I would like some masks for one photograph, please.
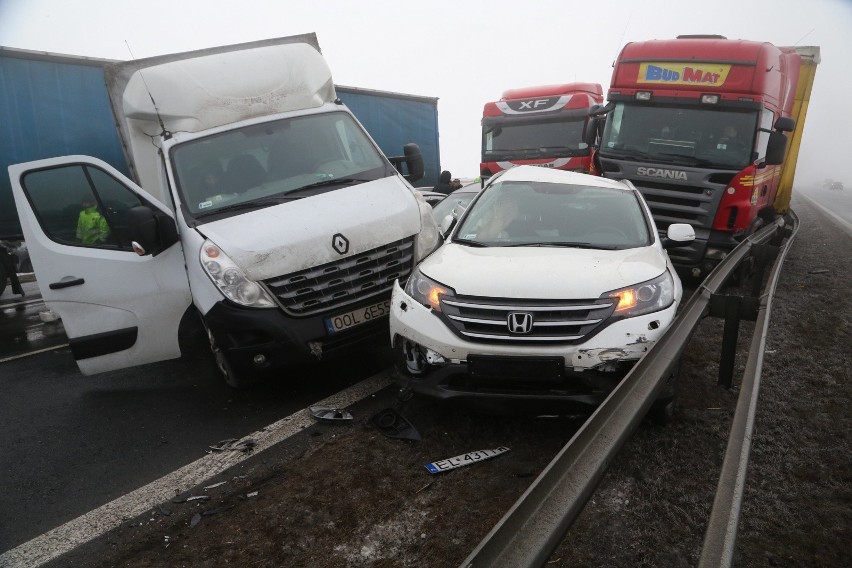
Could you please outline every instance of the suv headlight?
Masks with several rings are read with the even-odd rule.
[[[432,208],[417,190],[413,190],[418,203],[420,214],[420,231],[415,239],[415,264],[419,262],[434,251],[441,243],[441,239],[437,224],[432,214]]]
[[[658,311],[666,308],[674,302],[674,283],[671,275],[667,269],[663,274],[651,280],[628,287],[606,293],[601,297],[617,298],[618,302],[613,317],[632,317]]]
[[[243,306],[261,308],[270,308],[276,305],[265,290],[257,283],[248,279],[245,274],[222,250],[209,240],[205,240],[200,250],[200,261],[203,268],[212,281],[227,298]]]
[[[448,287],[446,287],[423,275],[419,270],[415,268],[408,280],[405,287],[405,293],[418,302],[439,312],[441,311],[440,302],[444,296],[450,296],[454,295],[454,291]]]

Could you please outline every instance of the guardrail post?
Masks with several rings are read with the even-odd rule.
[[[755,321],[759,305],[759,300],[752,297],[744,297],[719,294],[712,294],[710,298],[709,311],[709,316],[724,318],[725,322],[722,341],[722,349],[719,366],[719,375],[717,384],[730,389],[732,385],[734,367],[740,320],[745,319],[751,321]]]

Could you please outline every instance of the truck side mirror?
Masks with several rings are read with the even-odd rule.
[[[410,182],[414,182],[423,178],[425,173],[424,161],[418,145],[414,143],[408,143],[403,146],[404,156],[388,157],[389,160],[400,173]],[[400,168],[403,162],[407,165],[408,174],[404,174]]]
[[[766,165],[779,165],[783,163],[787,145],[787,137],[781,131],[774,131],[770,133],[766,153]]]
[[[583,141],[589,148],[596,146],[600,124],[603,119],[599,116],[588,116],[584,123],[583,132]]]
[[[775,130],[783,132],[792,132],[795,128],[795,120],[790,117],[780,117],[775,123]]]
[[[140,255],[150,254],[155,256],[179,240],[177,228],[173,219],[161,212],[156,212],[147,206],[142,205],[131,208],[127,213],[129,235],[134,244],[134,250]]]

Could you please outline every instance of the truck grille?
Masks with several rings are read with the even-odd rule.
[[[615,310],[615,301],[609,298],[585,300],[554,300],[550,301],[469,297],[454,297],[441,300],[442,312],[457,333],[466,339],[473,341],[512,343],[560,343],[569,344],[581,342],[604,326],[604,322]],[[526,314],[532,319],[528,331],[519,330],[517,324],[526,321]],[[515,331],[509,330],[514,323]]]
[[[269,291],[274,295],[285,312],[292,315],[305,316],[337,309],[385,293],[389,294],[395,279],[406,280],[412,269],[414,241],[412,237],[336,261],[290,274],[263,281]]]

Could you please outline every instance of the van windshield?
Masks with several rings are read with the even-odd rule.
[[[351,116],[343,111],[303,116],[247,126],[177,145],[169,152],[184,212],[197,222],[208,217],[212,220],[254,209],[339,189],[389,176],[394,169]]]

